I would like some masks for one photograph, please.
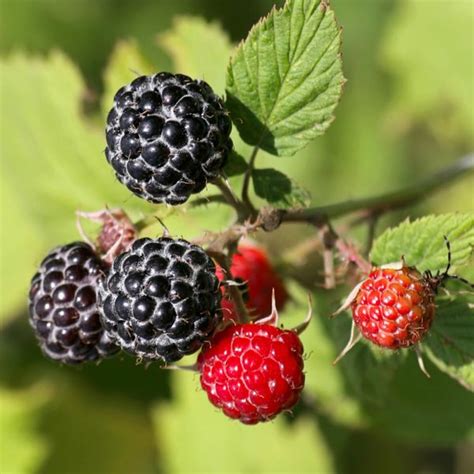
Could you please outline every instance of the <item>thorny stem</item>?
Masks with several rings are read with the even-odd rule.
[[[255,210],[250,200],[249,195],[249,187],[252,174],[257,154],[259,149],[257,144],[253,149],[249,161],[248,167],[244,175],[244,178],[242,190],[242,200],[248,208],[254,211]]]
[[[214,183],[220,190],[226,202],[236,210],[239,222],[243,223],[247,220],[252,220],[254,224],[251,230],[262,228],[267,231],[274,230],[279,227],[281,223],[287,222],[312,224],[320,227],[327,223],[330,218],[336,218],[360,211],[364,212],[367,217],[371,215],[378,215],[414,204],[437,190],[474,171],[474,154],[469,154],[432,176],[420,182],[394,192],[387,193],[372,197],[346,201],[329,205],[303,209],[272,209],[264,208],[257,214],[252,205],[248,205],[237,197],[226,182],[219,178]],[[248,197],[248,188],[258,147],[254,148],[245,177],[242,195]],[[156,222],[155,216],[148,216],[134,224],[139,230]],[[216,197],[208,200],[209,202],[220,201]]]
[[[367,216],[379,214],[412,204],[447,184],[474,170],[474,154],[471,154],[420,183],[395,192],[388,193],[371,198],[350,201],[315,208],[286,210],[282,209],[263,208],[256,217],[246,207],[224,184],[222,190],[224,195],[234,208],[239,209],[239,224],[232,226],[224,232],[212,237],[210,248],[213,251],[231,250],[231,245],[235,248],[241,237],[261,229],[268,231],[276,230],[282,223],[288,222],[312,224],[319,229],[324,230],[324,248],[328,251],[326,258],[330,272],[329,251],[336,248],[341,256],[349,262],[354,264],[364,273],[370,271],[370,264],[360,254],[355,247],[338,236],[331,224],[330,219],[358,211],[365,211]],[[332,280],[325,283],[332,285]]]

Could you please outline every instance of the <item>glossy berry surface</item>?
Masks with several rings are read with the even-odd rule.
[[[220,321],[220,292],[214,264],[202,248],[184,240],[164,237],[156,239],[143,238],[135,241],[129,251],[123,253],[115,259],[108,276],[100,287],[100,304],[103,311],[103,323],[113,340],[123,349],[139,358],[149,360],[157,359],[166,362],[172,362],[199,349],[204,341],[212,334]]]
[[[282,411],[291,409],[297,402],[304,385],[303,360],[303,347],[297,334],[288,330],[283,330],[267,324],[248,324],[231,326],[216,335],[209,346],[204,346],[198,358],[198,366],[201,373],[201,386],[206,392],[211,403],[222,410],[230,418],[237,419],[246,424],[252,424],[270,420]]]
[[[289,296],[279,275],[272,266],[268,256],[265,251],[258,247],[246,244],[238,246],[238,251],[233,255],[230,270],[231,275],[225,275],[221,267],[217,267],[217,275],[220,281],[226,280],[232,280],[238,283],[243,295],[243,298],[250,315],[257,318],[264,317],[271,313],[272,307],[272,292],[275,291],[275,296],[276,306],[278,310],[282,310]],[[221,288],[223,293],[222,306],[223,318],[237,321],[236,311],[233,303],[224,285]]]
[[[191,194],[201,192],[209,180],[217,177],[224,166],[232,146],[230,137],[231,123],[220,99],[206,82],[192,79],[185,75],[162,72],[151,76],[141,76],[122,88],[116,93],[113,106],[107,118],[106,135],[107,144],[106,157],[114,169],[118,179],[135,194],[151,202],[175,205],[185,202]]]
[[[106,268],[87,243],[77,242],[53,249],[42,262],[31,282],[29,297],[29,305],[30,323],[33,328],[43,353],[50,358],[68,364],[75,364],[99,359],[113,354],[118,350],[105,333],[101,323],[97,303],[98,281],[104,278]]]
[[[404,267],[399,270],[374,268],[367,279],[363,282],[355,299],[352,303],[353,320],[365,338],[380,346],[391,349],[397,349],[411,346],[420,341],[430,328],[435,314],[434,293],[433,289],[418,271],[409,267]]]

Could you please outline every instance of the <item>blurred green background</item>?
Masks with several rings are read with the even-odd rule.
[[[474,471],[474,397],[429,364],[431,381],[419,374],[412,353],[402,366],[377,358],[362,346],[335,368],[331,364],[346,336],[348,319],[326,320],[340,294],[316,295],[316,318],[304,337],[308,354],[305,402],[291,415],[258,427],[239,426],[215,412],[198,389],[198,378],[188,373],[170,373],[153,366],[136,365],[128,356],[81,368],[59,367],[42,357],[28,326],[25,302],[29,280],[41,258],[52,246],[78,238],[74,225],[74,210],[122,206],[138,218],[152,208],[132,197],[116,183],[103,157],[104,140],[102,126],[114,90],[134,77],[134,71],[178,70],[203,77],[223,94],[226,62],[230,49],[275,2],[263,0],[0,0],[1,108],[0,139],[1,166],[0,397],[0,473],[19,474],[242,472],[383,473],[466,473]],[[289,174],[310,191],[315,206],[391,190],[413,183],[473,150],[474,61],[472,49],[474,8],[470,0],[332,0],[338,22],[343,28],[344,75],[349,79],[330,131],[292,158],[259,155],[258,166],[275,167]],[[382,218],[377,231],[408,216],[474,209],[473,180],[471,175],[413,207]],[[206,230],[216,230],[228,224],[228,211],[216,207],[172,215],[165,221],[173,233],[191,238]],[[296,225],[264,238],[277,262],[311,230]],[[304,290],[291,283],[294,301],[283,314],[288,324],[304,315]],[[351,235],[364,241],[365,229],[355,229]],[[249,149],[236,138],[240,153],[248,157]]]

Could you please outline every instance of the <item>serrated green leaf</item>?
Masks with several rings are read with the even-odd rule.
[[[290,208],[307,207],[311,201],[311,197],[308,191],[302,188],[292,180],[284,174],[272,168],[259,169],[253,170],[252,175],[255,194],[268,202],[273,206],[280,208]]]
[[[173,374],[173,403],[168,405],[158,405],[154,411],[154,418],[158,449],[161,453],[165,472],[172,474],[193,472],[212,473],[242,473],[255,472],[262,473],[285,472],[319,472],[327,474],[334,472],[332,460],[325,441],[317,427],[309,418],[296,420],[290,426],[282,415],[274,421],[250,427],[229,419],[210,404],[205,393],[198,389],[198,378],[191,373],[181,371]],[[188,447],[186,454],[182,455],[184,447]]]
[[[227,79],[227,105],[244,141],[252,145],[256,145],[273,154],[280,155],[292,155],[317,136],[323,134],[333,119],[333,112],[340,98],[344,81],[340,51],[340,33],[333,12],[326,2],[317,0],[288,0],[282,9],[274,9],[269,15],[254,26],[244,42],[240,44],[229,65]]]
[[[0,389],[0,424],[2,431],[2,440],[0,452],[0,469],[1,473],[22,474],[36,473],[48,454],[48,446],[43,436],[39,432],[39,426],[41,410],[48,397],[46,391],[41,387],[36,387],[28,391],[20,392]]]
[[[240,175],[244,173],[248,169],[248,165],[244,158],[238,153],[234,151],[232,151],[229,156],[228,160],[224,168],[224,173],[225,171],[226,176],[231,177]]]
[[[104,75],[104,92],[101,103],[102,105],[103,116],[106,117],[113,104],[113,99],[118,89],[134,80],[137,76],[144,75],[148,75],[156,72],[155,68],[151,62],[142,54],[138,47],[138,44],[133,40],[122,40],[117,43],[109,59]]]
[[[438,368],[456,380],[464,387],[474,392],[474,295],[464,296],[454,294],[449,298],[438,298],[436,315],[432,327],[423,342],[423,349]]]
[[[217,94],[223,94],[225,87],[225,70],[231,51],[232,46],[228,36],[217,23],[210,23],[199,17],[183,17],[174,18],[172,29],[159,36],[159,44],[169,53],[173,60],[176,72],[187,74],[194,78],[202,79],[208,82]]]
[[[434,271],[442,270],[447,266],[448,252],[443,236],[447,237],[451,246],[451,257],[453,268],[452,273],[459,267],[468,262],[474,247],[474,213],[453,214],[455,213],[435,216],[427,216],[411,222],[407,220],[395,228],[386,230],[374,243],[371,253],[371,260],[376,264],[382,264],[399,261],[403,255],[408,265],[415,266],[421,271],[429,270]]]

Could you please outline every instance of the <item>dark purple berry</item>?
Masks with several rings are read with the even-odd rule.
[[[118,347],[112,344],[99,321],[97,301],[98,281],[104,278],[106,268],[88,244],[79,242],[53,249],[42,263],[31,284],[29,304],[30,312],[30,323],[34,330],[40,346],[45,355],[55,360],[69,364],[74,364],[104,358],[118,351]]]
[[[215,179],[221,172],[232,146],[230,138],[231,123],[221,100],[206,83],[181,74],[163,73],[150,76],[142,76],[120,89],[115,96],[114,105],[107,118],[106,139],[106,158],[113,168],[118,179],[135,194],[151,202],[176,205],[185,202],[192,194],[200,192],[210,180]]]
[[[146,238],[137,240],[129,251],[116,258],[107,278],[101,283],[99,293],[104,325],[115,343],[125,350],[142,359],[152,360],[157,359],[167,362],[176,361],[185,355],[196,351],[213,332],[220,321],[220,292],[213,262],[202,248],[181,239],[160,238],[155,240]],[[196,285],[197,280],[206,282],[198,289]]]

